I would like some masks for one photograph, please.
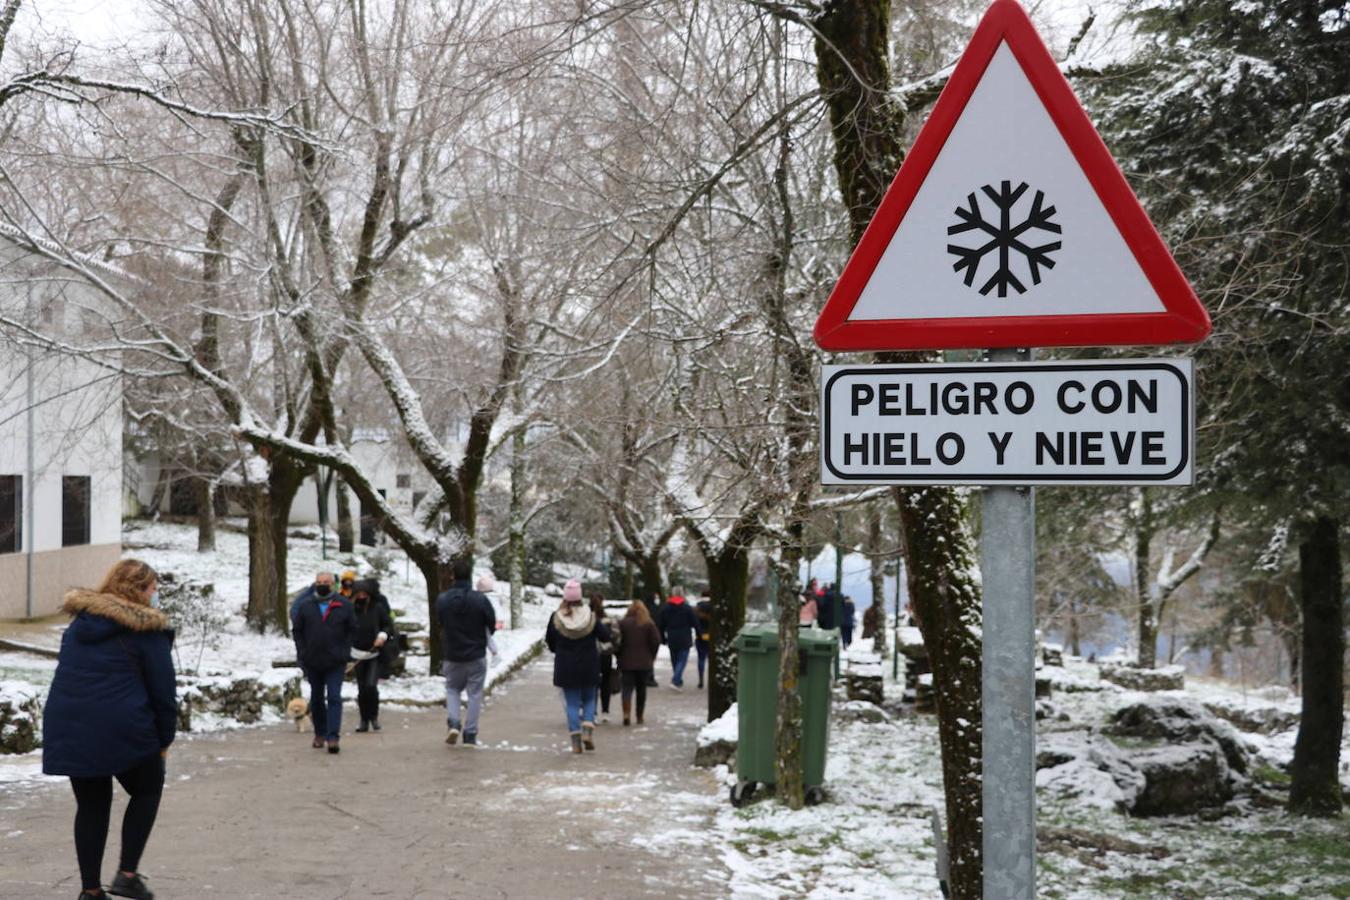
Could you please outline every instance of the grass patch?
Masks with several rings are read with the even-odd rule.
[[[1291,776],[1283,770],[1267,764],[1260,764],[1253,772],[1254,778],[1265,783],[1284,787],[1288,787],[1292,780]]]

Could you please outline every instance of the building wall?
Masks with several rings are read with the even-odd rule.
[[[26,553],[34,553],[33,615],[47,615],[59,610],[62,593],[70,586],[95,584],[121,552],[122,470],[122,393],[120,377],[109,368],[71,354],[29,350],[0,333],[0,475],[22,475],[25,502],[21,551],[0,556],[0,619],[27,615],[29,610]],[[70,332],[72,343],[78,339],[84,315],[82,302],[94,303],[86,289],[63,278],[30,275],[26,281],[12,264],[0,267],[0,304],[10,316],[35,316],[44,332]],[[62,548],[62,479],[65,475],[90,477],[89,544]],[[29,427],[32,423],[33,469],[28,471]],[[26,507],[31,494],[32,520]]]

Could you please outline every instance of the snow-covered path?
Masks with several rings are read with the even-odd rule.
[[[171,750],[165,801],[142,868],[161,897],[297,898],[598,897],[713,897],[728,893],[718,848],[707,842],[717,786],[708,774],[690,765],[707,697],[694,689],[678,694],[663,686],[649,694],[648,725],[624,729],[615,695],[612,722],[597,729],[598,752],[577,757],[567,751],[562,709],[552,682],[548,653],[494,692],[482,719],[482,750],[444,745],[443,711],[384,710],[382,734],[351,734],[356,712],[350,702],[344,711],[343,753],[335,757],[309,748],[309,737],[287,724],[183,738]],[[79,891],[70,833],[74,802],[66,784],[15,785],[0,794],[0,898],[68,897]],[[116,863],[117,827],[124,799],[119,790],[105,865],[105,879]]]

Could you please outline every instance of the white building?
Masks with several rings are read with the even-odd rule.
[[[25,327],[74,349],[97,337],[104,317],[102,298],[78,277],[51,262],[20,249],[0,229],[0,619],[47,616],[59,610],[64,592],[75,586],[96,586],[121,553],[122,465],[122,384],[111,356],[103,363],[79,353],[22,339]],[[130,279],[114,268],[89,260],[105,278]]]

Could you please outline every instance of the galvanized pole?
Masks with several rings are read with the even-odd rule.
[[[26,597],[25,614],[28,619],[34,617],[36,523],[35,518],[36,469],[35,462],[35,368],[37,361],[35,346],[29,341],[26,351],[26,452],[25,479],[22,485],[27,546],[25,558]],[[36,328],[31,283],[26,288],[25,323],[31,328]]]
[[[982,504],[981,564],[983,576],[982,751],[983,848],[983,896],[992,900],[1033,900],[1035,893],[1034,731],[1035,721],[1034,684],[1034,493],[1031,487],[985,487]],[[988,352],[991,363],[1031,359],[1031,351],[1004,349]]]

